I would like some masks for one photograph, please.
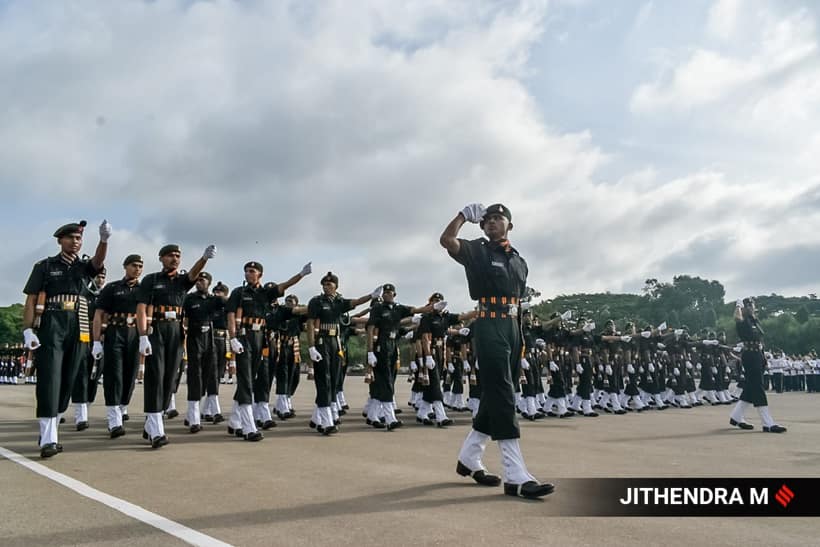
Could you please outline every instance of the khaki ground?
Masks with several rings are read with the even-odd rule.
[[[570,518],[553,516],[573,491],[561,488],[561,479],[579,477],[718,477],[729,476],[808,477],[820,475],[820,395],[800,394],[769,395],[773,415],[790,430],[786,435],[762,434],[757,416],[748,416],[758,427],[751,433],[728,428],[728,406],[581,419],[550,420],[522,423],[522,447],[532,474],[557,484],[556,493],[538,502],[503,497],[501,489],[481,488],[453,473],[458,449],[469,428],[469,414],[451,414],[457,424],[444,430],[416,425],[406,406],[408,386],[401,378],[397,384],[406,427],[392,433],[366,427],[359,414],[367,390],[360,378],[349,378],[345,392],[352,407],[338,436],[322,437],[307,428],[314,390],[304,379],[295,401],[297,417],[268,432],[261,443],[249,443],[227,436],[223,423],[191,436],[178,417],[165,425],[172,444],[155,452],[141,438],[141,385],[136,389],[126,436],[116,440],[107,439],[101,390],[91,412],[91,429],[74,432],[71,408],[60,437],[66,452],[42,462],[35,442],[38,433],[33,414],[34,386],[0,386],[0,445],[101,490],[204,533],[236,545],[554,545],[685,545],[811,545],[820,533],[820,519]],[[105,545],[174,545],[182,542],[149,526],[81,496],[6,459],[0,457],[0,545]],[[491,444],[484,461],[490,470],[499,471],[499,451]],[[234,386],[224,385],[220,401],[227,415]],[[184,386],[180,387],[178,409],[184,414]]]

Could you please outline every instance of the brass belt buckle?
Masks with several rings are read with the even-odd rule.
[[[252,331],[259,331],[261,330],[262,324],[260,323],[252,323],[251,327]]]
[[[508,314],[512,317],[517,317],[518,313],[518,306],[513,304],[509,305],[509,309]]]
[[[397,334],[395,331],[391,331],[389,334],[389,339],[391,339],[391,340],[396,338]]]
[[[439,339],[438,338],[435,342],[435,346],[437,347],[441,347],[443,345],[443,341]]]
[[[201,326],[201,331],[202,333],[206,333],[210,331],[210,326]]]
[[[328,331],[328,335],[332,337],[336,336],[336,329],[329,329]]]
[[[76,308],[76,301],[64,301],[60,303],[61,307],[62,310],[69,311],[74,311]]]
[[[134,318],[129,316],[129,317],[126,318],[126,324],[130,326],[131,324],[132,326],[134,322]]]

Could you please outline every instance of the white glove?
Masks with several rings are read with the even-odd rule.
[[[418,367],[414,359],[410,364],[410,369],[412,372],[416,372],[418,369]]]
[[[380,285],[372,291],[370,295],[372,299],[376,300],[377,299],[381,297],[383,292],[383,287],[384,286]]]
[[[725,372],[726,374],[730,374],[731,372],[731,368],[728,366],[725,367]]]
[[[674,332],[675,336],[678,337],[682,335],[683,335],[683,329],[675,329]]]
[[[631,336],[627,335],[622,335],[621,337],[621,341],[627,343],[629,343],[631,340]]]
[[[459,334],[462,336],[467,336],[471,333],[470,329],[465,327],[466,328],[462,328],[459,330]]]
[[[693,368],[693,364],[689,361],[687,360],[685,363],[687,369],[691,370]]]
[[[464,217],[466,221],[474,224],[478,223],[482,220],[485,213],[486,209],[484,205],[480,203],[473,203],[464,207],[460,212]]]
[[[550,361],[549,366],[550,371],[554,372],[558,372],[559,371],[559,367],[558,366],[554,361]]]
[[[627,367],[627,373],[630,374],[635,374],[635,372],[636,372],[634,367],[632,364],[628,364]]]
[[[463,363],[463,370],[466,374],[467,373],[471,372],[471,368],[469,362],[466,360],[464,360]]]
[[[408,340],[412,340],[414,336],[414,331],[410,331],[404,335],[404,338]]]
[[[429,355],[425,357],[424,363],[426,367],[430,370],[434,369],[436,365],[434,360],[432,356],[430,355]]]
[[[312,273],[312,262],[308,262],[308,263],[304,265],[300,272],[300,277],[304,277]]]
[[[744,307],[742,299],[737,299],[736,304],[736,308],[742,308]]]
[[[521,366],[522,369],[525,370],[525,371],[530,369],[530,365],[526,358],[522,358],[520,362]]]
[[[317,362],[323,359],[320,353],[315,347],[316,346],[310,346],[309,349],[309,356],[312,361]]]
[[[701,363],[697,363],[695,367],[696,369],[700,371],[702,369],[702,365]]]
[[[680,371],[676,366],[673,370],[673,374],[676,376],[680,376]]]
[[[447,368],[448,372],[451,373],[451,374],[455,372],[455,368],[452,363],[448,363]]]
[[[613,370],[611,366],[610,365],[606,365],[605,369],[605,373],[608,375],[612,375],[613,374]]]
[[[148,356],[152,354],[152,347],[147,335],[143,335],[139,337],[139,353],[145,356]]]
[[[577,365],[576,363],[576,370],[579,375],[582,374],[584,369],[583,368],[582,364],[578,363]]]
[[[447,301],[438,301],[440,302],[436,302],[433,306],[434,311],[441,311],[447,308]]]
[[[657,345],[658,349],[664,349],[666,348],[665,344],[661,343],[658,343]]]
[[[520,305],[521,310],[527,310],[531,307],[531,303],[527,301],[526,302],[522,302]]]
[[[647,339],[651,337],[651,331],[643,331],[639,334],[644,338]]]
[[[603,372],[604,370],[604,365],[600,364],[599,363],[598,368],[599,372]]]
[[[572,318],[572,310],[568,310],[563,313],[560,316],[562,320],[566,321]]]
[[[412,318],[412,324],[417,325],[420,323],[421,319],[421,314],[414,314]]]
[[[643,372],[645,371],[643,366],[639,366],[638,371],[641,374],[645,373]]]
[[[649,373],[653,373],[655,372],[655,368],[653,363],[650,362],[647,367]]]
[[[211,244],[206,247],[203,253],[202,258],[207,259],[211,259],[215,257],[216,255],[216,249],[215,245]]]
[[[718,373],[718,369],[715,367],[711,367],[711,371],[713,375],[719,374]]]
[[[41,344],[38,337],[31,328],[28,328],[23,331],[24,340],[24,344],[26,349],[33,350],[39,348]]]
[[[743,346],[742,344],[743,343],[739,344],[734,347],[734,351],[736,352],[740,352],[743,350]]]
[[[104,219],[99,227],[100,243],[101,242],[106,244],[112,233],[112,226],[108,221]]]
[[[244,348],[242,344],[236,337],[230,339],[230,346],[233,352],[237,354],[240,354],[244,352]]]
[[[479,363],[477,358],[475,361],[475,366],[474,364],[475,370],[479,370]]]
[[[583,331],[588,333],[595,329],[595,323],[593,322],[588,322],[582,327]]]
[[[535,344],[537,348],[542,349],[546,348],[546,344],[545,340],[539,338],[535,340]]]
[[[94,341],[92,347],[91,354],[94,360],[98,360],[102,357],[103,353],[103,347],[100,341]]]
[[[663,322],[659,325],[658,325],[657,329],[662,332],[666,330],[667,328],[667,323],[665,322]]]
[[[367,361],[368,365],[373,366],[377,365],[377,358],[374,352],[370,351],[372,352],[367,352]]]

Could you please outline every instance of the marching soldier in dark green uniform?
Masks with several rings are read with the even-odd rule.
[[[549,494],[555,489],[552,484],[538,482],[527,470],[518,440],[520,433],[516,417],[512,371],[523,357],[518,305],[526,290],[527,265],[507,239],[508,232],[513,228],[511,211],[503,205],[495,204],[486,209],[478,203],[468,205],[450,222],[441,236],[440,243],[456,261],[464,266],[471,298],[479,302],[479,315],[472,326],[482,388],[478,412],[473,420],[473,427],[462,446],[456,470],[461,476],[470,476],[481,485],[498,486],[502,478],[487,473],[482,462],[482,456],[489,440],[497,440],[501,451],[504,491],[506,495],[536,498]],[[465,222],[478,223],[487,237],[469,241],[456,237]]]
[[[103,358],[103,386],[109,434],[111,438],[116,438],[125,434],[123,423],[134,387],[138,371],[139,355],[139,340],[136,325],[136,292],[143,267],[143,261],[139,255],[131,254],[124,261],[125,277],[108,284],[102,290],[97,299],[97,307],[94,317],[92,354],[95,359]]]
[[[273,303],[289,288],[311,273],[311,263],[306,264],[299,273],[283,283],[261,283],[263,268],[261,264],[255,261],[250,261],[244,265],[245,285],[235,288],[229,298],[226,310],[231,349],[236,356],[237,378],[236,391],[234,397],[234,410],[229,421],[228,432],[250,441],[260,441],[263,437],[257,429],[252,404],[257,404],[257,414],[265,430],[275,426],[269,407],[270,382],[267,375],[267,369],[263,354],[265,347],[265,319]]]
[[[145,384],[144,397],[146,420],[143,438],[150,439],[152,448],[158,448],[167,444],[162,414],[169,404],[175,387],[175,378],[183,353],[182,308],[186,293],[192,288],[208,260],[216,256],[216,248],[212,245],[208,246],[189,272],[179,270],[181,253],[178,245],[170,244],[160,248],[159,257],[163,267],[162,271],[145,276],[137,291],[137,326],[139,333],[139,350],[146,358],[144,377]]]
[[[56,455],[63,448],[58,442],[58,415],[67,409],[73,385],[81,360],[86,358],[90,341],[90,327],[87,302],[82,293],[90,282],[103,268],[107,250],[107,242],[111,234],[111,226],[105,219],[99,227],[100,240],[93,258],[86,260],[79,258],[86,221],[64,225],[53,233],[61,249],[59,254],[36,263],[24,289],[26,296],[23,323],[25,349],[36,350],[37,384],[36,391],[37,405],[36,414],[39,420],[41,457],[46,458]],[[32,330],[39,319],[39,335]]]
[[[754,300],[750,298],[737,301],[735,315],[737,334],[743,345],[741,356],[741,363],[744,371],[745,381],[742,393],[730,416],[730,425],[745,429],[753,429],[752,425],[745,422],[745,411],[752,406],[756,408],[763,424],[763,432],[784,433],[787,429],[775,423],[769,411],[767,399],[763,384],[763,372],[765,360],[763,352],[763,330],[757,318]]]
[[[217,306],[212,311],[211,318],[213,330],[214,351],[216,363],[214,371],[203,378],[205,384],[206,398],[202,411],[206,422],[218,424],[224,420],[218,398],[220,382],[224,375],[227,365],[228,340],[227,321],[225,306]],[[213,297],[218,298],[226,302],[229,294],[228,287],[219,281],[213,288]]]
[[[103,364],[100,360],[94,357],[89,349],[85,359],[81,360],[80,366],[72,390],[72,401],[75,407],[75,426],[78,431],[83,431],[89,427],[88,409],[90,404],[95,401],[98,385],[98,375],[102,372]],[[96,300],[105,283],[106,277],[106,271],[104,267],[86,288],[83,294],[88,303],[88,319],[92,322],[96,311]]]

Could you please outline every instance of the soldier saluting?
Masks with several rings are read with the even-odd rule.
[[[487,473],[481,460],[488,441],[492,439],[497,441],[501,450],[504,491],[506,495],[535,498],[550,494],[555,489],[552,484],[538,482],[527,470],[519,444],[520,431],[516,420],[512,371],[523,358],[518,305],[526,290],[527,265],[507,239],[508,232],[513,228],[511,211],[502,204],[495,204],[485,209],[482,204],[476,203],[466,206],[446,227],[440,238],[440,243],[456,261],[464,266],[471,298],[479,302],[479,314],[472,327],[477,358],[479,362],[482,391],[478,410],[473,420],[473,426],[461,449],[456,470],[461,476],[471,476],[478,484],[495,487],[501,483],[501,477]],[[469,241],[456,237],[465,222],[478,223],[487,237]]]
[[[111,225],[104,219],[99,228],[100,240],[94,256],[89,260],[79,257],[87,221],[62,225],[53,234],[60,246],[60,253],[36,263],[24,289],[26,296],[23,323],[24,344],[27,350],[36,350],[35,358],[38,371],[38,380],[36,390],[37,405],[36,414],[39,422],[41,457],[47,458],[55,455],[63,449],[58,442],[58,415],[67,409],[73,385],[81,360],[87,357],[90,338],[88,304],[83,294],[90,281],[102,270],[107,250],[107,243],[112,231]],[[32,331],[39,319],[39,336]]]
[[[144,372],[144,400],[146,420],[143,438],[150,439],[152,448],[158,448],[168,443],[164,428],[162,413],[169,405],[174,387],[174,381],[178,366],[182,358],[182,335],[181,321],[182,307],[186,293],[193,287],[208,260],[216,256],[216,247],[210,244],[187,274],[179,270],[181,255],[180,246],[170,243],[159,250],[159,258],[163,267],[162,271],[145,276],[137,291],[137,326],[139,334],[139,351],[147,357]]]

